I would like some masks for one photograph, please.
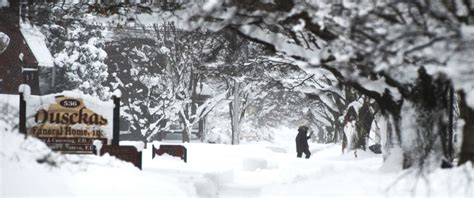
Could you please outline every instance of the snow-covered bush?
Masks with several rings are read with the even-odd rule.
[[[10,38],[5,33],[1,32],[0,33],[0,54],[2,54],[7,48],[9,44],[10,40]]]
[[[87,94],[96,96],[102,99],[108,99],[110,95],[109,90],[104,84],[108,76],[108,67],[104,62],[107,54],[104,50],[104,37],[105,31],[101,28],[95,26],[91,26],[80,22],[76,22],[67,27],[63,27],[56,25],[49,25],[47,29],[50,33],[49,37],[49,47],[52,51],[54,58],[54,62],[58,69],[56,83],[56,91],[78,89]]]
[[[231,143],[230,136],[230,130],[227,130],[217,127],[210,129],[208,133],[206,134],[206,138],[205,142],[210,143],[226,144],[230,144]]]

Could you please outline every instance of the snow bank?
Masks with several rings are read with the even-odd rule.
[[[2,144],[0,152],[1,164],[1,180],[2,197],[44,196],[48,197],[53,196],[65,197],[78,196],[90,197],[91,196],[118,196],[131,197],[148,195],[159,195],[184,197],[193,196],[194,192],[193,188],[186,185],[186,182],[180,181],[175,178],[154,174],[146,174],[135,168],[132,164],[121,161],[107,154],[102,157],[90,155],[63,155],[53,152],[42,142],[34,138],[30,137],[25,138],[16,132],[8,132],[2,131]]]
[[[293,134],[289,134],[293,129],[282,129],[276,137],[280,143],[252,143],[235,146],[229,145],[189,143],[184,145],[188,150],[188,164],[177,158],[169,156],[155,158],[150,164],[145,161],[145,169],[156,169],[184,179],[193,180],[198,195],[205,197],[329,197],[337,196],[348,197],[398,197],[403,196],[428,197],[427,192],[431,192],[430,197],[469,197],[473,194],[469,190],[473,185],[472,180],[474,173],[470,165],[446,170],[439,169],[434,172],[421,175],[411,170],[392,170],[388,171],[382,167],[383,163],[382,155],[375,154],[369,151],[357,150],[342,154],[340,145],[332,144],[319,144],[309,143],[312,156],[309,160],[296,158],[293,149],[285,146],[293,145]],[[285,135],[287,144],[283,144]],[[425,177],[430,182],[423,182]]]

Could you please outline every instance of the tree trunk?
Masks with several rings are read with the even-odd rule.
[[[200,140],[201,142],[205,142],[206,138],[206,128],[207,116],[205,116],[202,118],[201,119],[198,124],[199,124]]]
[[[385,131],[382,131],[381,136],[381,142],[383,157],[383,161],[386,162],[390,155],[390,150],[395,146],[393,145],[392,130],[393,130],[390,119],[390,115],[386,115],[388,116],[384,116],[385,120],[385,126]]]
[[[368,99],[364,99],[364,103],[362,107],[359,110],[359,111],[356,124],[356,134],[357,132],[354,148],[366,150],[367,146],[367,141],[370,131],[372,123],[374,119],[374,115],[370,110],[370,104]]]
[[[463,133],[463,141],[461,146],[461,150],[459,162],[459,166],[469,161],[474,164],[474,121],[473,123],[474,115],[474,109],[468,106],[466,102],[465,92],[460,92],[460,96],[461,100],[460,105],[460,117],[464,120]]]
[[[404,169],[412,167],[421,167],[429,165],[425,162],[440,161],[447,158],[447,128],[447,102],[449,86],[450,82],[441,76],[435,79],[428,75],[425,70],[421,67],[416,84],[409,93],[405,92],[401,101],[396,101],[392,99],[388,91],[377,101],[382,112],[388,119],[384,146],[384,159],[388,158],[393,148],[400,147],[402,153],[403,161],[401,162]]]
[[[422,167],[428,164],[425,162],[438,161],[449,159],[447,146],[448,141],[447,134],[448,127],[446,118],[448,118],[447,112],[448,106],[449,81],[442,76],[440,76],[435,79],[426,73],[423,67],[418,72],[419,74],[417,82],[412,92],[407,99],[411,102],[406,102],[403,108],[404,115],[403,126],[408,126],[408,128],[403,128],[402,141],[402,146],[404,154],[404,162],[403,167],[408,168],[413,166]]]
[[[452,163],[454,159],[454,145],[453,147],[454,139],[453,140],[454,132],[454,109],[455,105],[454,89],[452,85],[451,86],[449,89],[449,103],[447,104],[448,106],[449,111],[446,113],[449,115],[448,122],[448,128],[447,147],[447,153],[448,161]]]
[[[344,130],[343,130],[344,128],[340,122],[337,118],[336,116],[335,120],[336,118],[334,125],[334,130],[333,143],[337,143],[343,140],[344,136]]]
[[[181,121],[183,127],[182,136],[182,141],[183,143],[188,142],[190,142],[190,138],[191,128],[187,123],[188,123],[186,117],[185,119],[185,115],[183,115],[183,113],[178,114],[180,115]]]
[[[404,118],[404,123],[408,119],[414,119],[415,124],[413,129],[402,129],[404,133],[402,135],[403,137],[402,146],[404,154],[404,162],[403,167],[408,168],[413,166],[422,167],[429,164],[425,164],[432,161],[432,159],[440,162],[442,158],[446,159],[446,149],[445,145],[447,128],[443,120],[446,116],[444,110],[423,110],[419,108],[415,108],[415,114],[414,118]]]
[[[234,88],[234,94],[233,92],[234,99],[230,105],[231,105],[230,112],[231,116],[232,134],[232,145],[238,145],[240,142],[240,104],[239,91],[240,83],[236,82],[235,81]]]
[[[190,136],[189,131],[190,131],[188,127],[185,126],[183,129],[182,136],[182,141],[183,143],[188,142],[190,142]]]

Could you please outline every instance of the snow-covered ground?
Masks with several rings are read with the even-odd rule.
[[[188,164],[177,158],[165,155],[151,160],[151,144],[143,152],[143,170],[141,171],[128,163],[122,162],[108,155],[101,157],[89,155],[62,155],[53,153],[41,142],[32,137],[25,138],[19,134],[9,120],[0,120],[1,137],[0,156],[1,163],[0,182],[0,197],[154,197],[334,197],[474,197],[474,171],[471,164],[451,169],[439,169],[422,177],[411,170],[390,172],[382,168],[382,156],[368,152],[358,151],[356,158],[353,152],[342,154],[340,146],[331,144],[326,145],[310,143],[312,155],[308,160],[295,158],[294,136],[297,130],[283,127],[275,130],[275,142],[246,143],[242,145],[205,144],[195,143],[185,144],[188,150]],[[158,147],[159,142],[153,142]]]

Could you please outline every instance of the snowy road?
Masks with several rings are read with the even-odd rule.
[[[194,180],[197,194],[204,197],[231,197],[238,196],[249,197],[290,196],[294,195],[309,196],[316,194],[356,194],[367,195],[367,190],[374,191],[374,187],[370,185],[364,185],[363,178],[373,178],[370,176],[380,174],[378,170],[382,162],[381,156],[367,153],[362,153],[356,158],[351,154],[344,155],[340,154],[334,156],[335,152],[340,152],[340,148],[336,145],[316,145],[312,150],[313,156],[309,160],[296,158],[292,150],[284,147],[253,145],[243,145],[237,146],[219,145],[188,144],[189,159],[187,164],[171,157],[158,158],[145,164],[144,171],[158,172],[161,174],[179,177],[185,180]],[[340,192],[340,186],[345,186],[346,192]],[[377,189],[382,192],[385,189]]]
[[[162,156],[152,160],[150,150],[146,149],[143,156],[143,171],[138,170],[130,164],[117,161],[113,157],[79,156],[72,155],[64,156],[49,153],[45,145],[34,139],[25,139],[16,133],[7,132],[2,134],[2,143],[0,152],[1,162],[1,197],[73,197],[206,197],[331,197],[335,196],[342,197],[417,197],[472,197],[474,172],[469,165],[448,170],[437,170],[423,178],[411,175],[405,176],[408,171],[388,171],[382,168],[382,157],[368,152],[359,151],[356,158],[353,152],[342,155],[340,145],[331,145],[309,144],[313,155],[309,160],[296,158],[292,141],[283,142],[242,144],[237,146],[227,145],[191,143],[185,145],[188,150],[188,164],[172,156]],[[55,165],[38,164],[36,160],[46,156]]]
[[[383,160],[381,155],[359,151],[356,158],[353,152],[342,155],[339,145],[312,145],[312,156],[309,160],[296,158],[291,145],[282,146],[254,144],[234,146],[226,145],[187,144],[189,157],[187,165],[176,158],[168,157],[159,158],[148,163],[144,171],[152,171],[172,177],[177,177],[194,183],[197,196],[202,197],[328,197],[336,196],[349,197],[403,197],[419,196],[444,197],[450,195],[454,197],[468,197],[470,192],[466,191],[467,181],[468,174],[461,168],[449,171],[440,170],[427,177],[435,178],[429,184],[410,176],[403,176],[401,171],[389,172],[381,169]],[[452,185],[446,185],[448,181],[453,181]],[[458,187],[454,184],[463,184]]]

